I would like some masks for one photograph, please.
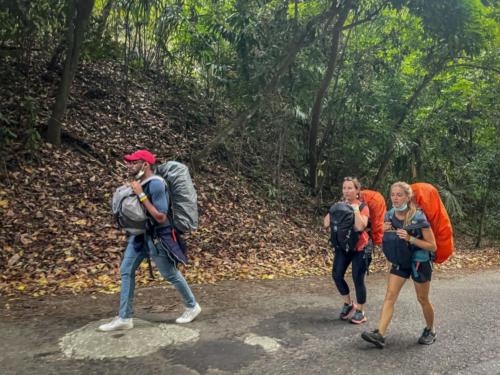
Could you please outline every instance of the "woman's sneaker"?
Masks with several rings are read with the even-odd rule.
[[[361,324],[367,321],[367,317],[365,316],[364,312],[360,310],[356,310],[352,316],[350,320],[351,323],[356,324]]]
[[[384,348],[385,344],[385,338],[379,333],[378,329],[375,330],[370,332],[366,331],[361,334],[361,336],[364,340],[373,344],[379,348],[381,349]]]
[[[348,304],[344,303],[344,304],[340,313],[340,319],[344,320],[348,320],[354,312],[356,308],[356,306],[354,303]]]
[[[421,336],[418,341],[419,344],[426,345],[430,345],[434,343],[436,339],[436,333],[432,331],[432,329],[425,328]]]

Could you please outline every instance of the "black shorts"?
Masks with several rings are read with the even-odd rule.
[[[429,261],[425,262],[419,262],[417,269],[418,277],[414,276],[411,268],[407,269],[398,268],[398,266],[393,264],[391,268],[390,273],[403,278],[407,279],[411,276],[414,281],[418,283],[423,283],[431,281],[432,273],[432,263]]]

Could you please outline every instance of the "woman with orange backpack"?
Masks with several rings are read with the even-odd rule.
[[[365,257],[365,248],[368,244],[369,240],[368,234],[365,230],[367,226],[369,217],[369,207],[359,200],[361,185],[357,178],[346,177],[343,182],[342,189],[344,201],[336,203],[330,208],[329,212],[324,218],[324,228],[331,228],[331,241],[334,248],[334,258],[332,272],[332,277],[340,293],[344,299],[344,304],[340,313],[340,318],[355,324],[360,324],[367,321],[363,308],[366,301],[366,288],[364,279],[367,268]],[[352,275],[355,286],[357,304],[351,298],[349,287],[345,280],[345,274],[350,263],[352,266]]]
[[[436,335],[434,328],[434,310],[429,298],[430,283],[432,274],[432,257],[436,247],[435,237],[425,214],[417,207],[413,199],[413,192],[411,186],[404,182],[396,182],[391,187],[391,199],[393,208],[386,213],[384,224],[383,250],[387,258],[392,264],[389,275],[387,289],[377,330],[362,333],[362,338],[380,348],[385,347],[385,334],[392,318],[395,304],[401,290],[407,279],[412,278],[414,282],[417,298],[422,308],[426,326],[418,342],[425,345],[430,345],[435,341]]]

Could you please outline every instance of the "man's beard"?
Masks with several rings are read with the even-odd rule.
[[[144,169],[140,168],[142,169],[136,170],[129,170],[128,172],[128,176],[131,178],[137,179],[137,180],[141,178],[144,173]]]
[[[137,180],[139,180],[145,173],[144,169],[141,169],[140,171],[135,174],[134,178]]]

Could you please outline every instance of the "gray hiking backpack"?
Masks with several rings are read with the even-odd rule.
[[[132,235],[137,235],[145,233],[148,221],[148,217],[145,209],[134,192],[131,187],[127,185],[123,185],[117,189],[113,195],[111,204],[112,206],[112,212],[119,226],[126,231],[127,234]],[[153,179],[160,179],[163,181],[160,176],[153,176],[140,183],[143,186]]]
[[[170,197],[171,207],[171,216],[173,220],[173,226],[180,231],[184,233],[197,229],[198,225],[197,193],[195,189],[187,166],[177,161],[170,161],[157,167],[155,173],[163,178],[167,185]]]

